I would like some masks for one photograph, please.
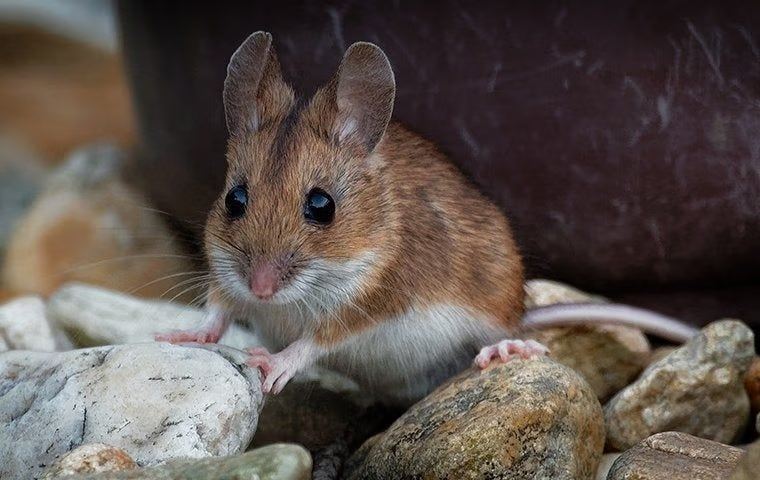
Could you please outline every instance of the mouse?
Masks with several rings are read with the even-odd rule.
[[[230,57],[222,96],[228,136],[226,185],[209,212],[204,235],[204,250],[210,274],[203,326],[196,330],[171,332],[156,336],[159,341],[216,343],[234,319],[249,324],[265,345],[250,348],[246,364],[261,370],[263,392],[277,394],[297,372],[316,364],[338,371],[387,404],[408,404],[420,399],[444,381],[474,363],[481,369],[496,361],[544,356],[549,352],[543,344],[515,337],[521,330],[599,321],[633,325],[681,341],[696,333],[691,327],[658,314],[625,306],[579,304],[544,307],[525,312],[524,265],[506,215],[433,144],[392,119],[397,84],[390,61],[378,46],[365,42],[351,44],[331,79],[308,99],[301,96],[285,81],[269,32],[255,32]]]

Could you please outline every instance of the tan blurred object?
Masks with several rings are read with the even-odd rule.
[[[4,286],[13,291],[49,295],[62,284],[71,281],[84,282],[148,297],[158,297],[175,285],[166,298],[171,298],[193,282],[195,266],[183,253],[155,210],[148,208],[142,196],[122,182],[120,175],[121,157],[119,150],[106,146],[95,146],[73,154],[64,166],[53,175],[42,193],[19,223],[9,243],[3,276]],[[174,275],[164,281],[156,281],[167,275]]]
[[[760,357],[755,356],[744,378],[744,383],[745,389],[749,397],[753,414],[760,412]]]
[[[82,145],[98,140],[106,139],[122,146],[132,145],[135,133],[128,89],[118,54],[110,52],[45,31],[37,27],[0,22],[0,128],[4,134],[14,137],[40,154],[49,162],[58,162],[65,154]]]

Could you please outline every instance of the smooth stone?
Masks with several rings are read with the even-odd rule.
[[[51,352],[56,350],[56,340],[46,316],[46,308],[44,303],[39,297],[29,296],[15,299],[0,306],[0,351],[15,350],[26,350],[44,352]]]
[[[731,480],[756,480],[760,471],[760,441],[756,441],[748,447],[746,451],[739,461],[730,479]]]
[[[582,378],[570,369],[547,358],[530,360],[513,360],[505,364],[495,363],[483,371],[469,369],[442,386],[412,407],[381,435],[370,439],[370,445],[361,448],[348,462],[344,477],[351,480],[400,479],[516,479],[520,478],[593,479],[602,454],[604,435],[602,411],[594,392]]]
[[[744,431],[749,415],[749,401],[743,385],[743,378],[754,356],[754,337],[752,331],[740,321],[724,320],[707,325],[699,334],[664,358],[650,365],[641,375],[637,381],[617,394],[605,405],[605,418],[608,446],[621,451],[632,447],[640,441],[656,433],[673,430],[688,433],[722,443],[732,443]]]
[[[167,293],[189,301],[201,292],[193,288],[193,283],[184,281],[197,277],[197,268],[190,257],[184,254],[161,214],[150,207],[143,195],[127,184],[121,176],[126,155],[115,147],[101,144],[86,147],[72,154],[62,166],[51,175],[40,194],[17,224],[9,240],[2,275],[2,284],[10,290],[49,296],[62,284],[73,281],[95,284],[121,291],[133,291],[140,296],[155,297]]]
[[[309,452],[301,446],[290,444],[274,444],[247,452],[242,455],[196,460],[173,461],[161,466],[136,470],[66,477],[66,480],[311,480],[312,461]]]
[[[90,285],[71,283],[62,287],[48,300],[48,314],[51,321],[69,334],[80,347],[147,342],[153,341],[155,334],[184,329],[191,329],[201,324],[205,315],[202,310],[176,303],[140,298]],[[243,349],[260,344],[259,339],[250,331],[236,324],[232,324],[219,343],[239,349]]]
[[[11,480],[36,477],[63,455],[79,445],[90,443],[105,443],[124,450],[141,466],[151,466],[171,459],[184,457],[197,458],[241,453],[249,443],[255,431],[262,400],[260,374],[243,363],[246,356],[243,352],[220,346],[197,347],[150,343],[95,348],[58,353],[11,351],[0,354],[0,478]]]
[[[542,279],[532,279],[525,282],[525,305],[528,309],[560,303],[605,303],[608,301],[604,297],[593,295],[557,281]]]
[[[121,449],[101,443],[93,443],[79,446],[61,457],[57,462],[47,469],[41,478],[43,480],[51,480],[63,476],[88,473],[110,472],[134,469],[138,466],[131,457]]]
[[[667,432],[653,435],[620,455],[610,470],[606,480],[711,480],[728,478],[743,453],[741,449],[678,432]]]

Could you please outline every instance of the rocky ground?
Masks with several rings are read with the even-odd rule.
[[[749,367],[755,357],[752,332],[738,320],[721,320],[708,325],[697,337],[643,368],[652,354],[643,336],[599,327],[539,333],[554,339],[558,355],[538,360],[516,360],[480,371],[467,370],[403,413],[376,406],[350,381],[330,372],[314,370],[290,384],[280,396],[263,401],[259,373],[245,365],[239,347],[256,342],[255,335],[236,328],[218,346],[176,346],[150,342],[151,334],[197,321],[200,313],[190,307],[142,299],[88,285],[68,284],[44,302],[38,297],[23,297],[0,306],[0,336],[4,342],[0,360],[0,479],[56,478],[73,473],[75,478],[237,478],[292,479],[313,478],[375,479],[418,478],[443,479],[725,478],[742,461],[758,460],[734,446],[754,424],[746,385],[758,380]],[[532,291],[572,292],[562,285],[537,279],[527,284]],[[612,350],[619,362],[592,361]],[[632,371],[633,366],[637,355],[643,372]],[[610,469],[607,477],[598,471],[600,465]],[[602,454],[623,451],[617,458]]]
[[[187,256],[165,257],[179,250],[157,213],[144,209],[135,193],[122,184],[116,167],[102,169],[80,168],[96,155],[112,155],[101,148],[75,159],[39,187],[42,191],[24,212],[10,212],[17,226],[0,246],[7,254],[3,288],[9,289],[0,306],[0,478],[139,479],[581,479],[754,479],[760,465],[760,444],[747,446],[755,437],[760,398],[760,367],[751,330],[739,320],[715,320],[685,345],[653,348],[644,333],[632,328],[589,326],[523,332],[551,347],[549,358],[496,364],[483,371],[469,368],[405,411],[378,406],[351,381],[327,370],[313,369],[296,378],[279,396],[263,398],[259,372],[244,365],[242,348],[258,344],[254,334],[235,325],[216,346],[171,345],[152,342],[154,333],[190,327],[201,319],[200,310],[174,296],[195,285]],[[135,265],[118,279],[113,266],[89,272],[71,270],[53,277],[40,268],[27,268],[30,250],[36,260],[54,256],[62,265],[95,262],[104,253],[132,259],[157,256],[165,261],[148,268]],[[526,285],[529,307],[564,302],[602,302],[606,300],[549,280],[530,280]],[[64,249],[48,238],[78,219],[93,233],[85,239],[69,238]],[[156,279],[156,266],[169,269],[161,289],[134,290]],[[149,229],[155,238],[137,241]]]

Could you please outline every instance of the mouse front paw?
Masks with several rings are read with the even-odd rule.
[[[549,354],[549,349],[537,341],[531,340],[526,341],[514,339],[505,339],[495,344],[483,347],[475,358],[474,362],[479,368],[484,369],[490,364],[491,360],[499,360],[503,362],[507,362],[516,357],[524,359],[529,359],[543,356]]]

